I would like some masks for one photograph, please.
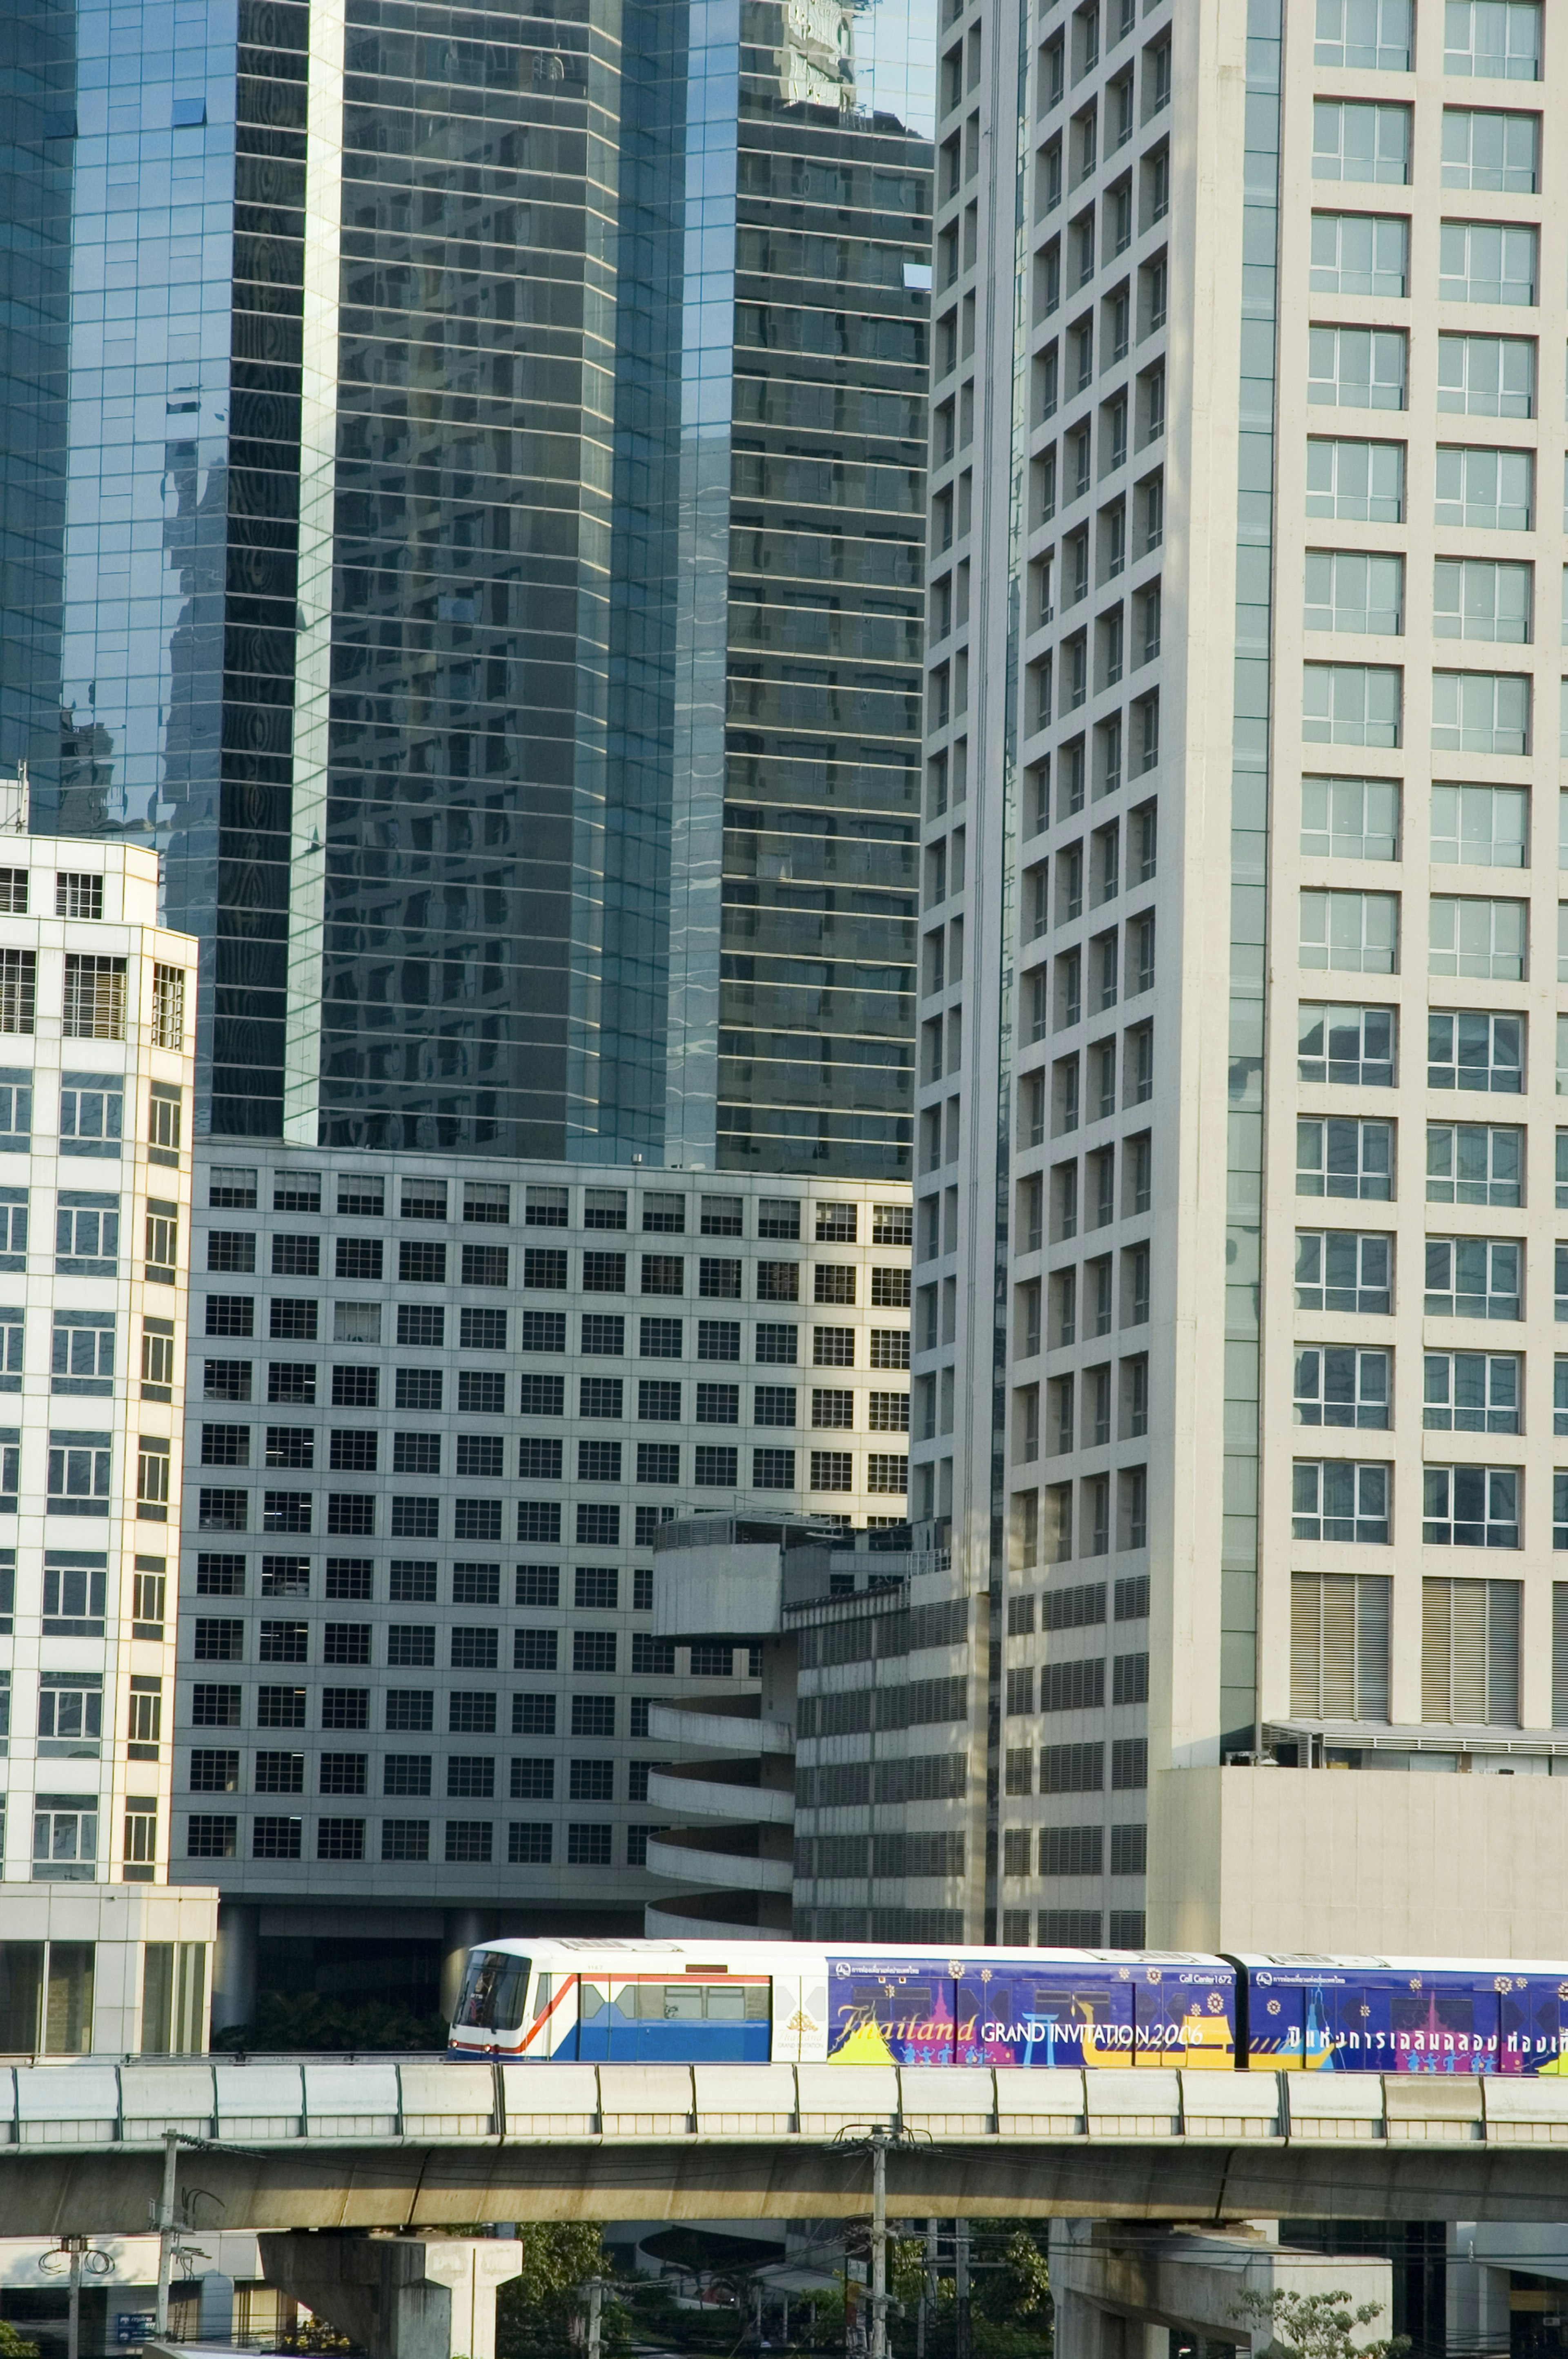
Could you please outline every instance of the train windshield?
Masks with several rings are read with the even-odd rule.
[[[501,1951],[477,1950],[470,1954],[454,2022],[459,2027],[503,2031],[516,2031],[523,2024],[531,1959]]]

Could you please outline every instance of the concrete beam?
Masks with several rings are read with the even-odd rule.
[[[1379,2317],[1351,2331],[1352,2344],[1364,2344],[1388,2333],[1391,2323],[1391,2264],[1385,2258],[1332,2256],[1284,2247],[1256,2231],[1199,2234],[1119,2228],[1111,2234],[1102,2223],[1064,2220],[1053,2223],[1049,2241],[1051,2282],[1056,2319],[1055,2359],[1129,2359],[1154,2332],[1163,2343],[1168,2330],[1258,2355],[1277,2341],[1277,2330],[1266,2320],[1249,2319],[1241,2306],[1244,2296],[1288,2292],[1308,2296],[1344,2292],[1353,2307],[1376,2303]]]
[[[633,2144],[319,2147],[308,2154],[205,2150],[184,2165],[180,2188],[202,2190],[225,2229],[374,2228],[389,2231],[530,2220],[768,2220],[866,2215],[871,2207],[867,2158],[826,2145],[649,2140]],[[1291,2147],[997,2141],[982,2148],[935,2145],[896,2151],[888,2157],[888,2205],[897,2215],[1075,2217],[1211,2223],[1280,2217],[1560,2222],[1568,2217],[1568,2146],[1488,2149],[1479,2144]],[[162,2177],[159,2155],[0,2149],[0,2214],[12,2236],[142,2233]]]
[[[263,2234],[259,2241],[265,2282],[295,2298],[360,2345],[373,2359],[451,2359],[457,2352],[471,2359],[494,2359],[497,2287],[521,2274],[524,2255],[516,2241],[463,2238],[439,2239],[295,2233]]]

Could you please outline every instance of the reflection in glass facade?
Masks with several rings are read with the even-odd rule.
[[[5,482],[0,766],[28,759],[38,827],[148,835],[163,850],[167,915],[204,944],[199,1119],[215,1130],[323,1143],[897,1176],[909,1171],[921,549],[935,24],[907,5],[733,0],[562,0],[524,16],[373,0],[85,0],[13,17],[1,141],[9,337],[0,365]]]
[[[727,1166],[908,1179],[911,1169],[931,189],[930,37],[922,81],[914,71],[903,14],[751,0],[744,5],[737,237],[722,962],[717,1161]]]

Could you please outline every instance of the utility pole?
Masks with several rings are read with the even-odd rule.
[[[938,2221],[928,2216],[925,2224],[925,2283],[917,2312],[916,2332],[916,2359],[925,2359],[928,2321],[934,2317],[937,2298],[937,2250]]]
[[[587,2343],[587,2359],[600,2359],[601,2338],[602,2280],[596,2276],[589,2283]]]
[[[970,2359],[969,2224],[967,2218],[958,2217],[955,2223],[956,2359]]]
[[[156,2308],[155,2331],[159,2339],[167,2336],[168,2330],[169,2290],[176,2231],[175,2213],[178,2132],[167,2128],[164,2134],[165,2156],[161,2192],[156,2223],[160,2241]],[[77,2359],[73,2349],[70,2359]]]
[[[876,2134],[871,2144],[871,2332],[865,2359],[887,2359],[887,2140]]]

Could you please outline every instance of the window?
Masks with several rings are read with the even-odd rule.
[[[1399,898],[1398,895],[1319,890],[1302,891],[1300,962],[1303,968],[1386,973],[1397,971]]]
[[[1319,857],[1390,860],[1399,858],[1400,788],[1397,781],[1309,775],[1303,779],[1301,849],[1304,855]]]
[[[1438,369],[1438,408],[1441,412],[1526,419],[1535,415],[1535,346],[1532,339],[1446,334],[1439,337]]]
[[[1318,180],[1403,185],[1410,179],[1411,110],[1400,104],[1318,100],[1314,106],[1313,178]]]
[[[1412,0],[1316,0],[1314,61],[1320,65],[1366,71],[1409,71],[1411,60]]]
[[[795,1487],[795,1453],[793,1450],[754,1449],[752,1454],[752,1485],[758,1490],[789,1490]]]
[[[163,1522],[168,1520],[169,1491],[170,1445],[168,1440],[143,1436],[138,1445],[137,1519]]]
[[[1530,676],[1436,670],[1433,677],[1433,749],[1522,756],[1530,752]]]
[[[1309,402],[1313,405],[1400,410],[1406,407],[1407,340],[1402,331],[1315,327],[1309,329]]]
[[[1401,443],[1313,438],[1308,442],[1306,513],[1310,516],[1368,522],[1403,522],[1405,450]]]
[[[1295,1283],[1297,1310],[1386,1315],[1391,1308],[1392,1237],[1383,1234],[1297,1230],[1296,1238]]]
[[[146,1275],[146,1282],[171,1285],[175,1282],[178,1244],[178,1204],[149,1198],[145,1218]]]
[[[1520,868],[1528,864],[1529,795],[1524,788],[1436,784],[1432,787],[1431,813],[1432,834],[1431,857],[1435,862]]]
[[[1533,455],[1529,451],[1460,446],[1439,446],[1436,452],[1434,522],[1439,526],[1526,532],[1531,529],[1533,505]]]
[[[51,1390],[56,1394],[89,1394],[107,1396],[112,1393],[114,1369],[115,1313],[56,1310],[53,1315]]]
[[[1390,1538],[1389,1511],[1391,1468],[1387,1462],[1296,1460],[1293,1466],[1292,1535],[1296,1540],[1318,1540],[1387,1545]]]
[[[1516,1321],[1519,1316],[1523,1247],[1519,1241],[1476,1237],[1427,1238],[1425,1242],[1425,1315]]]
[[[124,1036],[127,962],[125,958],[67,953],[64,962],[63,1029],[65,1037],[123,1040]]]
[[[1390,1201],[1393,1194],[1393,1124],[1352,1117],[1297,1118],[1297,1195]]]
[[[49,1432],[47,1513],[106,1518],[109,1511],[112,1436],[107,1433],[57,1430]]]
[[[1540,116],[1525,113],[1447,107],[1443,113],[1442,185],[1493,191],[1534,194],[1539,187]]]
[[[1522,1090],[1523,1019],[1517,1016],[1496,1016],[1476,1009],[1448,1012],[1428,1012],[1428,1087],[1517,1093]]]
[[[1476,1725],[1517,1725],[1519,1722],[1520,1585],[1514,1582],[1425,1579],[1422,1585],[1422,1716],[1426,1721]],[[1440,1483],[1450,1470],[1430,1469],[1426,1477],[1430,1490],[1434,1475]],[[1453,1470],[1490,1481],[1489,1470]],[[1508,1506],[1509,1474],[1498,1505]],[[1517,1546],[1517,1538],[1489,1544]],[[1489,1509],[1491,1500],[1471,1502]],[[1479,1527],[1492,1530],[1489,1519]]]
[[[1386,1722],[1389,1716],[1390,1647],[1391,1582],[1387,1577],[1298,1571],[1292,1576],[1291,1656],[1291,1711],[1309,1719]]]
[[[1360,1086],[1391,1087],[1394,1076],[1395,1011],[1391,1008],[1363,1007],[1304,1002],[1298,1008],[1298,1074],[1303,1082],[1323,1082]]]
[[[1504,981],[1521,981],[1525,973],[1527,905],[1519,901],[1434,895],[1429,904],[1430,931],[1429,973],[1438,975],[1458,975]]]
[[[274,1340],[315,1340],[318,1330],[318,1304],[314,1299],[303,1299],[274,1298],[269,1304],[269,1336]]]
[[[1527,81],[1540,80],[1541,10],[1538,0],[1444,0],[1444,73],[1451,75]]]
[[[0,949],[0,1032],[28,1036],[34,1033],[36,1018],[36,979],[37,953],[31,950]]]
[[[61,1190],[57,1200],[56,1274],[78,1276],[114,1276],[117,1268],[119,1222],[118,1197]]]
[[[580,1348],[583,1354],[592,1356],[622,1356],[624,1350],[624,1318],[615,1314],[592,1314],[583,1313],[580,1323]]]
[[[62,1155],[118,1157],[123,1136],[124,1078],[66,1071],[61,1073],[59,1130]]]
[[[1434,633],[1437,637],[1526,644],[1531,639],[1531,569],[1528,564],[1477,560],[1438,560],[1434,571]]]
[[[1349,1346],[1313,1347],[1295,1352],[1294,1419],[1297,1425],[1386,1430],[1390,1422],[1390,1355],[1387,1351]]]
[[[1308,663],[1303,669],[1303,737],[1309,741],[1393,748],[1400,743],[1400,674],[1397,669]]]
[[[1427,1125],[1427,1198],[1428,1201],[1518,1206],[1522,1202],[1523,1133],[1519,1128],[1474,1124]]]
[[[1445,221],[1441,224],[1439,295],[1442,300],[1532,306],[1537,299],[1537,232],[1532,226]]]
[[[796,1421],[796,1390],[794,1386],[758,1386],[753,1388],[753,1424],[773,1427],[793,1427]],[[838,1397],[822,1395],[823,1399]]]
[[[1409,255],[1409,222],[1398,216],[1316,212],[1312,215],[1310,284],[1312,290],[1347,296],[1404,297],[1408,291]]]
[[[80,1796],[57,1796],[39,1793],[34,1801],[32,1880],[92,1881],[96,1874],[97,1803],[84,1803]],[[51,1943],[50,2012],[53,2016],[56,1982],[51,1961],[70,1945]],[[81,2030],[59,2045],[79,2048],[84,2043]],[[85,2006],[91,2016],[91,1983],[86,1987]]]
[[[1517,1433],[1520,1430],[1520,1361],[1516,1355],[1471,1353],[1428,1353],[1423,1357],[1423,1428],[1434,1430]]]
[[[697,1487],[733,1487],[738,1480],[738,1451],[733,1446],[713,1445],[697,1445],[695,1451],[694,1482]],[[714,1387],[715,1390],[734,1391],[733,1387]]]
[[[738,1321],[704,1320],[698,1322],[697,1358],[701,1361],[737,1361],[740,1357],[740,1326]],[[794,1329],[770,1330],[759,1328],[759,1340],[765,1333],[788,1335],[791,1343],[788,1358],[794,1359],[793,1346],[795,1332]],[[764,1352],[759,1347],[758,1357],[770,1359],[785,1356],[781,1353]]]

